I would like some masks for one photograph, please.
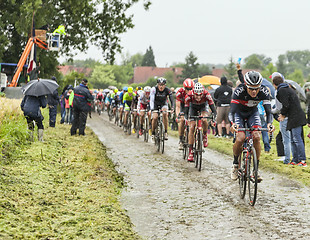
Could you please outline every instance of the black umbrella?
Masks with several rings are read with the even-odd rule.
[[[52,94],[59,86],[55,81],[47,79],[40,79],[36,80],[32,80],[22,87],[22,91],[24,95],[36,96],[36,97],[44,95]]]

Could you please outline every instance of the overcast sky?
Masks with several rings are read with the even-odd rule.
[[[185,62],[185,58],[191,50],[198,58],[198,63],[227,64],[231,56],[236,60],[240,57],[244,58],[254,53],[270,56],[275,64],[277,57],[289,50],[306,50],[310,48],[310,0],[211,0],[153,0],[149,11],[145,11],[141,3],[134,6],[130,12],[134,14],[133,20],[135,27],[121,36],[122,40],[123,52],[133,55],[139,52],[143,54],[150,45],[153,49],[156,63],[158,67],[165,67],[177,62]],[[92,48],[85,54],[78,54],[74,59],[94,58],[103,61],[98,49]],[[121,55],[117,55],[117,64],[121,61]]]

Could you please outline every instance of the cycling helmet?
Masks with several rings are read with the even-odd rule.
[[[202,84],[198,82],[198,84],[197,82],[194,86],[193,93],[197,95],[201,95],[203,93],[204,89],[203,85]]]
[[[162,77],[161,77],[157,79],[157,83],[160,84],[166,84],[166,79]]]
[[[146,86],[145,88],[144,86],[144,90],[147,94],[148,93],[151,91],[151,87],[150,86]]]
[[[258,72],[254,71],[250,71],[245,74],[244,78],[246,85],[251,85],[249,86],[255,85],[259,85],[261,84],[263,79],[261,74]]]
[[[133,88],[132,87],[128,87],[128,93],[133,93]]]
[[[136,91],[139,90],[139,87],[136,87]]]
[[[128,87],[124,87],[123,90],[124,91],[128,91]]]
[[[116,87],[114,90],[114,93],[117,93],[118,91],[118,89]]]
[[[194,87],[194,83],[192,79],[188,78],[185,80],[184,80],[183,84],[184,88],[193,88]]]

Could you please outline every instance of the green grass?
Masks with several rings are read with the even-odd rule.
[[[141,239],[133,230],[132,223],[120,204],[119,199],[123,186],[123,178],[116,172],[113,164],[106,154],[106,149],[92,131],[87,129],[87,136],[70,136],[70,125],[56,125],[56,128],[47,128],[47,116],[44,122],[44,143],[36,141],[30,144],[20,145],[20,151],[10,155],[6,161],[1,161],[0,176],[0,239],[137,239]],[[46,109],[44,114],[46,117]]]
[[[261,145],[262,147],[260,163],[260,168],[273,172],[277,173],[282,174],[290,178],[298,181],[305,185],[310,186],[310,166],[306,167],[302,167],[296,166],[286,165],[279,161],[274,160],[278,158],[276,148],[275,137],[271,143],[271,148],[270,153],[265,153],[263,150],[263,142]],[[227,155],[232,159],[233,155],[232,147],[233,147],[232,139],[220,138],[215,138],[212,134],[208,135],[209,139],[209,143],[208,148],[210,148]],[[305,140],[306,156],[310,156],[310,139],[306,135],[310,130],[306,125],[304,128],[305,136]],[[279,131],[279,126],[278,122],[274,121],[274,124],[276,128],[274,136],[276,136]],[[174,135],[172,136],[178,137],[177,131],[169,131],[169,134]],[[308,160],[308,164],[310,163]]]

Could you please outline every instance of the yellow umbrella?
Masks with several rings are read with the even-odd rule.
[[[206,75],[202,77],[199,79],[200,80],[198,81],[204,85],[221,85],[220,80],[221,79],[217,77],[212,75]]]

